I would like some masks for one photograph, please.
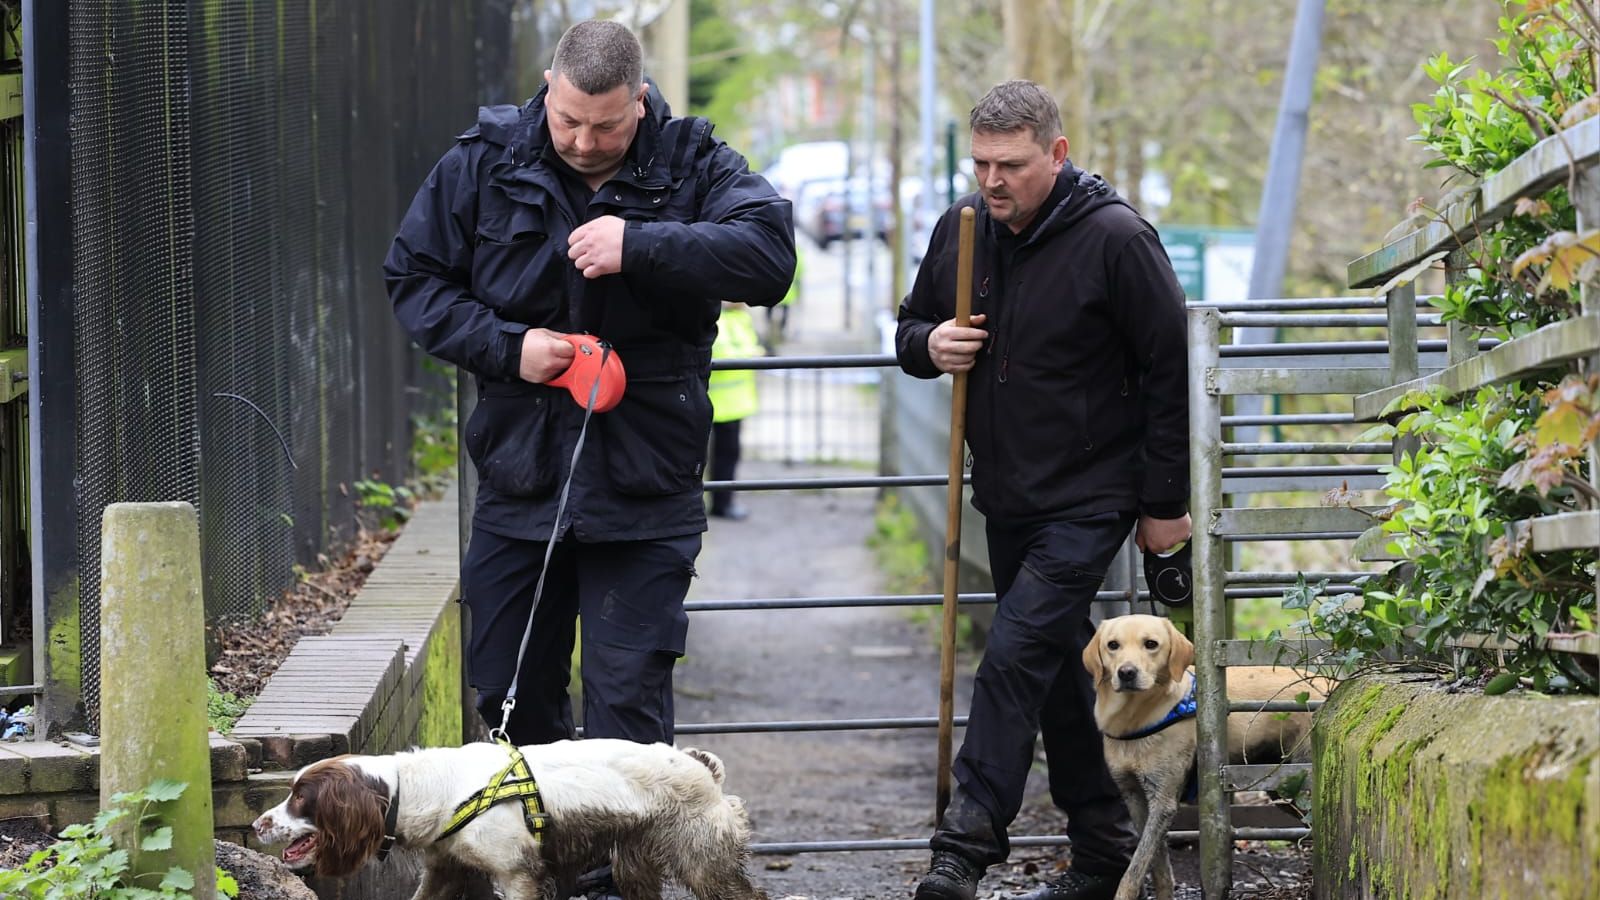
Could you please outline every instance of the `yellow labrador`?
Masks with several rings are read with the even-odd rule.
[[[1105,758],[1141,833],[1137,849],[1116,894],[1116,900],[1138,900],[1146,873],[1153,870],[1157,900],[1172,900],[1175,886],[1167,850],[1166,834],[1194,764],[1196,744],[1193,644],[1164,617],[1132,615],[1104,620],[1082,656],[1096,689],[1095,719],[1105,739]],[[1232,761],[1264,763],[1303,758],[1309,753],[1310,714],[1268,715],[1238,713],[1228,716],[1229,751]],[[1303,690],[1318,698],[1324,695],[1318,685],[1306,683],[1305,675],[1287,668],[1249,667],[1229,670],[1228,693],[1230,699],[1249,700],[1292,699]]]

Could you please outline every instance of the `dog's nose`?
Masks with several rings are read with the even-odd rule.
[[[1138,672],[1137,668],[1131,665],[1124,665],[1117,670],[1118,680],[1125,684],[1130,684],[1135,682],[1138,676]]]

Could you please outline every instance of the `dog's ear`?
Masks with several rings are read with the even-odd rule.
[[[316,871],[319,876],[342,878],[352,874],[377,853],[384,837],[384,816],[389,798],[387,787],[380,780],[362,773],[353,766],[342,763],[325,764],[301,779],[303,783],[309,779],[308,791],[311,819],[317,831]]]
[[[1168,631],[1169,641],[1169,651],[1168,668],[1170,681],[1181,682],[1187,669],[1194,663],[1195,651],[1193,643],[1169,620],[1164,620]]]
[[[1091,677],[1091,683],[1100,683],[1104,668],[1101,663],[1101,638],[1106,626],[1103,621],[1097,628],[1091,640],[1085,648],[1082,655],[1083,666]]]

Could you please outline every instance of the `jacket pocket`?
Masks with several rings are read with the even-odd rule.
[[[645,380],[631,379],[620,405],[603,416],[606,440],[605,456],[612,486],[621,494],[636,496],[664,496],[683,492],[698,485],[702,477],[711,424],[711,408],[704,381],[694,375]]]
[[[558,464],[550,412],[550,389],[538,385],[489,382],[482,385],[478,402],[467,422],[465,440],[467,450],[477,469],[481,482],[499,493],[512,497],[537,498],[549,494],[555,484]]]
[[[474,241],[471,279],[474,296],[511,319],[531,324],[547,324],[559,310],[559,300],[564,290],[561,276],[565,269],[556,258],[557,242],[550,233],[543,210],[519,205],[483,214],[478,221]]]

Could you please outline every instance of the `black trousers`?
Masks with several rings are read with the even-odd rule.
[[[583,720],[586,736],[620,738],[641,742],[673,742],[672,668],[685,649],[687,618],[683,606],[701,544],[700,534],[652,540],[587,544],[566,540],[557,543],[523,663],[507,737],[520,746],[574,737],[574,716],[568,691],[577,623],[581,623]],[[499,725],[547,544],[507,537],[477,528],[473,531],[462,571],[463,592],[471,613],[471,637],[468,664],[469,681],[476,690],[478,711],[491,728]]]
[[[714,423],[712,427],[711,448],[709,467],[710,481],[734,481],[737,466],[740,459],[741,420]],[[721,514],[734,505],[736,494],[731,491],[718,490],[709,492],[711,512]]]
[[[1006,830],[1020,810],[1037,736],[1042,732],[1053,801],[1067,813],[1074,868],[1087,874],[1117,874],[1124,870],[1138,841],[1129,815],[1107,768],[1100,735],[1093,719],[1094,691],[1080,657],[1095,631],[1087,615],[1108,567],[1135,522],[1134,513],[1114,513],[1015,528],[991,523],[987,528],[991,566],[999,603],[976,678],[965,738],[953,765],[955,785],[946,815],[932,839],[933,849],[953,850],[984,866],[1002,863],[1010,853]]]

